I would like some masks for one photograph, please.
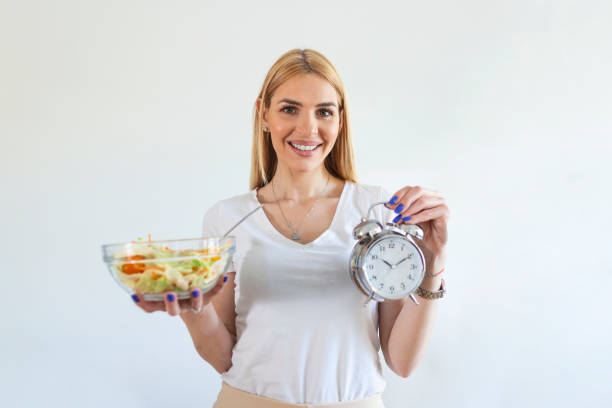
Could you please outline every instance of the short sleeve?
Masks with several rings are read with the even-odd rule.
[[[389,222],[392,222],[396,215],[394,212],[383,205],[376,206],[378,210],[377,214],[379,219],[383,221],[383,225]],[[387,202],[391,199],[392,193],[384,187],[380,186],[379,191],[378,202],[382,201]]]
[[[206,211],[203,218],[202,225],[202,237],[215,237],[220,236],[225,232],[221,232],[218,223],[220,219],[219,216],[219,205],[215,204]],[[233,258],[228,267],[228,272],[234,272],[235,268]]]
[[[218,218],[218,205],[215,204],[206,211],[203,218],[202,225],[202,237],[210,237],[217,236],[221,235],[215,222]]]

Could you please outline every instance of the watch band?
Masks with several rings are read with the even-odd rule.
[[[428,299],[439,299],[445,296],[446,290],[445,283],[444,279],[441,279],[441,283],[440,288],[438,291],[431,291],[424,289],[419,286],[415,292],[417,295],[423,298]]]

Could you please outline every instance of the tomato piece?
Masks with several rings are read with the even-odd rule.
[[[144,263],[124,263],[121,268],[124,274],[131,274],[142,273],[146,267]],[[126,257],[126,260],[130,261],[135,260],[143,260],[146,258],[142,255],[134,255]]]

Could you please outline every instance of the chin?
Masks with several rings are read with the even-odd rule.
[[[321,163],[313,163],[309,165],[299,164],[293,164],[290,168],[295,171],[306,172],[308,172],[313,171],[319,167]]]
[[[313,161],[305,162],[298,162],[292,161],[286,164],[292,171],[307,172],[313,171],[323,165],[323,161],[318,161],[311,160]]]

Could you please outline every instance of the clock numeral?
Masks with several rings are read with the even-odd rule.
[[[412,253],[411,252],[408,256],[408,259],[412,259],[412,258],[414,254]]]
[[[411,270],[415,270],[417,267],[417,265],[415,264],[411,264],[410,267]]]
[[[413,275],[411,274],[407,276],[407,279],[412,280],[414,280]]]
[[[374,260],[378,259],[378,255],[374,254],[372,254],[371,257],[372,260]]]
[[[402,282],[400,285],[401,289],[404,290],[406,289],[406,285]]]
[[[380,251],[383,252],[384,252],[386,248],[383,246],[379,246]]]
[[[395,242],[390,242],[388,245],[389,249],[391,249],[395,248]]]
[[[374,269],[374,265],[373,264],[369,264],[368,267],[371,271],[372,270]]]
[[[377,280],[377,275],[372,275],[371,279],[373,280]]]
[[[384,283],[380,283],[379,285],[379,289],[383,289],[384,287]]]
[[[389,289],[389,291],[393,293],[395,289],[394,286],[390,286]]]
[[[404,244],[402,244],[401,247],[401,251],[403,251],[404,250],[406,245]]]

